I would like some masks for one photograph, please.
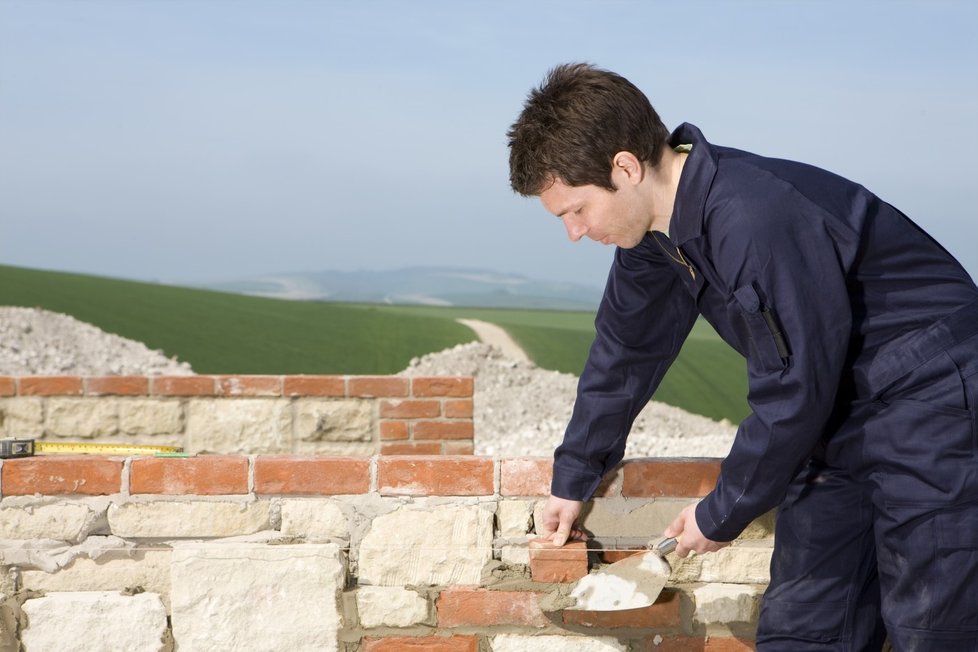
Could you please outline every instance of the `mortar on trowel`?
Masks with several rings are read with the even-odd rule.
[[[664,557],[676,548],[678,542],[676,538],[667,538],[655,544],[648,552],[636,554],[592,572],[569,587],[560,587],[541,598],[540,605],[545,613],[567,609],[595,611],[615,611],[639,608],[649,606],[655,602],[670,577],[672,568]]]

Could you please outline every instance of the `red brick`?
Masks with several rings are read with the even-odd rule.
[[[212,376],[161,376],[151,378],[151,394],[161,396],[211,396],[216,395],[215,380]]]
[[[318,495],[343,495],[368,493],[370,489],[370,462],[369,458],[339,457],[269,456],[257,456],[255,463],[255,493],[260,494]]]
[[[546,458],[513,458],[501,460],[500,495],[505,496],[546,496],[550,494],[553,460]]]
[[[754,640],[723,636],[692,637],[688,636],[668,636],[657,640],[652,637],[646,638],[646,652],[747,652],[756,650],[756,644]]]
[[[348,396],[355,397],[405,397],[409,395],[409,378],[385,376],[360,376],[349,378]]]
[[[436,603],[438,627],[487,627],[499,625],[510,625],[536,627],[541,628],[551,624],[538,605],[540,594],[526,591],[496,591],[484,589],[451,589],[442,591]]]
[[[23,396],[54,396],[81,395],[83,391],[82,381],[80,377],[74,376],[26,376],[19,379],[19,394]]]
[[[462,457],[418,457],[383,457],[378,459],[378,491],[383,495],[431,496],[436,495],[493,495],[493,460],[486,458]]]
[[[15,378],[6,376],[0,376],[0,396],[14,396],[16,393],[16,382]]]
[[[124,461],[119,458],[96,456],[45,456],[5,460],[2,469],[2,495],[31,495],[35,493],[45,495],[103,495],[119,493],[122,489],[121,482]]]
[[[441,415],[441,403],[437,400],[385,400],[380,402],[379,413],[380,418],[391,418],[412,419],[437,417]]]
[[[380,454],[388,456],[413,455],[422,455],[426,456],[439,455],[443,454],[442,442],[438,441],[415,442],[413,441],[402,441],[398,442],[382,443]]]
[[[134,494],[141,493],[175,495],[194,494],[207,495],[248,494],[248,459],[242,456],[208,455],[188,458],[137,458],[132,461],[130,473],[130,491]]]
[[[346,395],[344,376],[286,376],[283,380],[283,396],[311,396],[342,397]]]
[[[414,397],[452,397],[461,398],[473,396],[474,386],[472,377],[414,377],[412,381],[412,392]]]
[[[243,376],[218,376],[217,378],[221,394],[225,396],[282,396],[282,377],[270,375],[245,375]]]
[[[647,552],[647,549],[636,549],[605,549],[600,552],[598,556],[602,563],[606,563],[608,564],[617,562],[634,555]]]
[[[474,442],[470,441],[456,440],[454,441],[446,441],[442,442],[442,450],[445,455],[474,455]]]
[[[474,636],[453,636],[447,637],[429,636],[427,637],[412,637],[364,638],[363,652],[478,652],[478,639]]]
[[[562,616],[564,624],[606,629],[629,628],[673,629],[681,626],[680,605],[681,601],[678,593],[671,591],[662,593],[654,604],[646,607],[616,611],[598,611],[564,610]]]
[[[144,396],[149,394],[149,379],[145,376],[103,376],[85,378],[85,394],[94,396],[105,395]]]
[[[448,418],[473,418],[474,412],[473,403],[473,399],[450,399],[444,401],[444,416]]]
[[[474,436],[474,422],[467,420],[459,420],[455,421],[417,421],[411,424],[411,431],[414,439],[465,439],[472,440]]]
[[[530,568],[533,581],[542,582],[556,582],[563,583],[575,581],[587,575],[588,569],[586,541],[571,541],[560,547],[544,539],[534,539],[529,542]]]
[[[622,495],[626,497],[701,497],[707,495],[714,487],[720,470],[720,460],[684,460],[663,458],[639,460],[626,462],[623,467],[624,476],[622,490]]]
[[[381,421],[379,430],[380,440],[404,440],[408,439],[408,424],[403,421]]]

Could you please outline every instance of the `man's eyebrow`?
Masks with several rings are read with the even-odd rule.
[[[565,214],[574,210],[580,207],[580,203],[573,203],[563,210],[555,214],[558,218],[562,218]]]

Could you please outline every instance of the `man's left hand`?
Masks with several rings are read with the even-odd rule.
[[[702,533],[696,521],[695,514],[696,505],[694,504],[683,509],[674,521],[664,532],[665,537],[677,537],[678,543],[675,553],[681,558],[686,558],[691,551],[700,554],[708,552],[714,552],[730,545],[730,542],[717,542],[707,539]]]

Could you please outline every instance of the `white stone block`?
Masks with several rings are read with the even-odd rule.
[[[115,435],[118,431],[118,416],[117,401],[109,399],[79,398],[49,398],[47,404],[47,413],[45,421],[45,430],[48,434],[60,437],[90,438]]]
[[[320,399],[298,399],[294,405],[294,434],[297,440],[311,442],[325,441],[342,442],[357,442],[372,441],[374,429],[373,420],[373,401],[350,399],[345,400],[341,399],[326,400]]]
[[[499,531],[498,536],[504,538],[521,537],[527,535],[530,531],[532,522],[534,501],[503,500],[497,504],[496,514],[499,525]]]
[[[308,542],[320,542],[335,539],[348,539],[350,535],[349,528],[346,517],[336,501],[311,499],[309,500],[282,500],[281,505],[281,533],[285,535],[302,537]]]
[[[529,549],[528,545],[523,545],[504,545],[501,549],[501,561],[512,564],[530,565]]]
[[[158,594],[168,613],[169,609],[171,550],[146,550],[142,551],[126,551],[131,557],[101,557],[96,561],[83,557],[77,558],[65,567],[53,573],[37,570],[22,570],[21,583],[24,589],[46,592],[91,591],[120,591],[140,588],[149,593]]]
[[[89,652],[96,650],[103,652],[159,652],[164,649],[163,639],[167,626],[165,609],[158,595],[146,593],[129,596],[114,592],[88,592],[50,593],[43,597],[27,600],[22,607],[29,623],[20,635],[25,652]]]
[[[755,622],[758,614],[758,608],[759,592],[755,587],[737,584],[710,584],[694,589],[695,610],[694,619],[699,622],[706,624],[750,623]]]
[[[290,401],[286,399],[257,399],[192,399],[188,402],[186,429],[189,452],[195,453],[252,454],[283,453],[291,452],[291,414]]]
[[[773,549],[768,547],[740,546],[734,546],[724,548],[714,553],[702,555],[700,559],[700,572],[699,581],[707,583],[724,583],[767,584],[770,580],[770,565]]]
[[[247,650],[251,652],[337,652],[340,620],[338,596],[344,585],[345,572],[338,546],[329,544],[275,545],[238,543],[176,546],[172,552],[171,577],[172,628],[177,649],[190,651],[217,650]]]
[[[138,436],[171,435],[183,432],[183,409],[181,403],[178,399],[128,399],[119,401],[119,431],[127,435]]]
[[[379,627],[408,627],[424,623],[428,617],[428,601],[416,592],[398,587],[359,587],[356,592],[356,602],[361,626],[366,628]]]
[[[526,652],[531,650],[535,652],[627,652],[628,648],[617,639],[608,637],[561,636],[554,635],[536,636],[528,636],[505,634],[495,636],[492,640],[491,646],[492,652]]]
[[[478,505],[464,506],[445,505],[431,508],[403,508],[391,513],[375,517],[359,548],[359,582],[363,585],[377,585],[382,586],[479,584],[483,568],[492,558],[493,514],[486,508]]]
[[[108,523],[112,533],[123,538],[217,537],[234,536],[259,532],[270,528],[270,501],[244,502],[212,501],[169,501],[161,500],[149,502],[130,502],[110,505],[108,509]]]
[[[73,542],[77,542],[85,538],[101,521],[105,512],[92,510],[89,506],[82,504],[48,504],[40,505],[6,506],[0,509],[0,539],[52,539]]]
[[[0,399],[0,430],[6,438],[37,438],[43,433],[43,399],[34,397],[15,397]]]

